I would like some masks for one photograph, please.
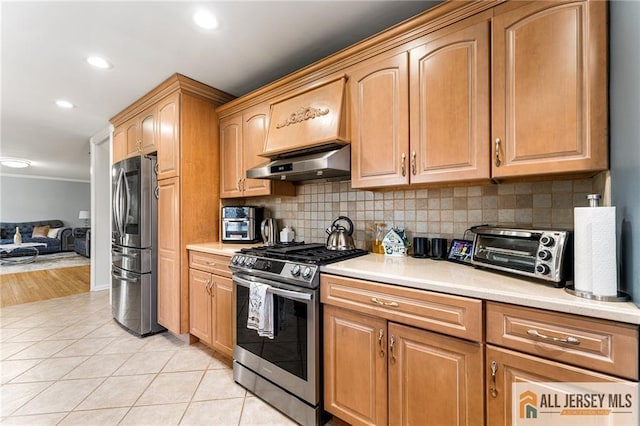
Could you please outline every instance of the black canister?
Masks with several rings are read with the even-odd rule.
[[[428,238],[424,237],[413,237],[413,257],[420,258],[424,258],[429,257],[430,249],[430,242]]]
[[[432,258],[438,260],[442,260],[446,259],[447,253],[447,239],[443,238],[434,238],[431,240],[432,250]]]

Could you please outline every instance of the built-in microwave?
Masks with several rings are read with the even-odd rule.
[[[226,206],[222,208],[222,243],[253,243],[261,241],[259,228],[263,218],[263,213],[264,209],[262,207],[248,206]]]

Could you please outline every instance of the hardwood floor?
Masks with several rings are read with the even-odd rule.
[[[80,266],[0,275],[0,307],[8,306],[55,298],[86,292],[90,291],[90,265]]]

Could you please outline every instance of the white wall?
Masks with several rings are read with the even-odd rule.
[[[63,220],[65,226],[72,227],[83,226],[83,222],[77,218],[80,210],[90,211],[91,201],[90,184],[86,182],[81,182],[1,175],[0,180],[0,222],[18,222],[55,219]]]
[[[91,252],[91,291],[110,288],[111,280],[111,219],[110,215],[111,163],[110,143],[112,130],[111,126],[90,138],[91,156],[91,203],[92,225]]]
[[[640,49],[637,44],[640,39],[640,2],[632,1],[611,1],[610,6],[610,123],[611,174],[612,178],[612,204],[616,206],[618,237],[618,258],[620,262],[620,276],[621,288],[632,294],[635,303],[640,306],[640,117]]]

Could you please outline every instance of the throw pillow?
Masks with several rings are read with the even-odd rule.
[[[48,235],[49,230],[50,226],[48,225],[45,225],[41,226],[34,226],[32,234],[32,238],[42,237],[46,238]]]
[[[47,235],[48,238],[57,238],[58,234],[58,233],[61,228],[50,228]]]

